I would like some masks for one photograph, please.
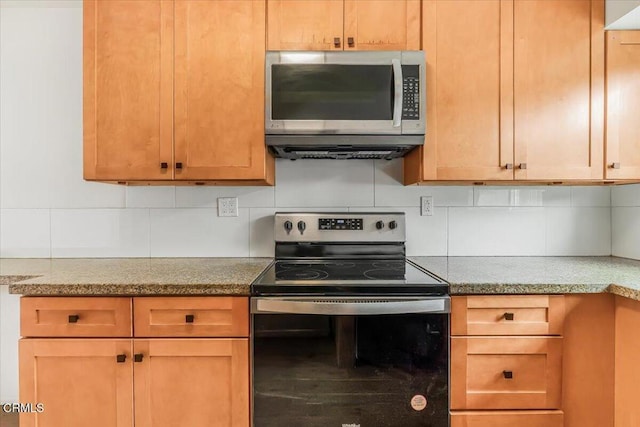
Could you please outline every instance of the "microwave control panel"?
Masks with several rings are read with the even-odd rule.
[[[411,120],[419,120],[420,116],[419,105],[420,107],[420,91],[419,70],[419,66],[415,65],[402,65],[403,79],[403,96],[402,119]]]

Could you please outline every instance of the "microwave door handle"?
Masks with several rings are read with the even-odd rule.
[[[393,127],[395,128],[400,127],[401,123],[401,119],[403,100],[403,82],[402,67],[399,59],[392,59],[392,65],[394,77],[394,97],[393,120]]]

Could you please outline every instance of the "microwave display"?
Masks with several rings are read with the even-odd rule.
[[[393,114],[394,84],[393,69],[391,65],[346,65],[324,64],[278,64],[272,66],[272,120],[392,120]]]

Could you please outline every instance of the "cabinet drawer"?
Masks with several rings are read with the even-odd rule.
[[[451,427],[556,427],[563,427],[564,423],[564,415],[562,411],[484,411],[480,412],[468,411],[461,411],[459,412],[451,412]]]
[[[530,296],[467,296],[453,297],[451,303],[451,315],[452,335],[562,335],[564,314],[564,296],[532,295]]]
[[[562,368],[561,364],[562,344],[562,337],[451,337],[451,409],[558,409],[561,405],[561,384]]]
[[[26,337],[132,337],[131,298],[89,297],[21,297],[21,336]]]
[[[139,337],[248,337],[249,331],[249,307],[248,298],[244,297],[136,297],[133,302],[134,310],[134,336]]]

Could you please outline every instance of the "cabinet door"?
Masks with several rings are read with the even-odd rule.
[[[344,50],[420,50],[421,15],[420,0],[344,0]]]
[[[234,427],[249,426],[249,382],[248,339],[156,339],[152,340],[134,340],[134,353],[142,355],[142,361],[135,364],[135,423],[137,427],[177,427],[181,426]]]
[[[151,180],[172,179],[173,115],[173,26],[173,1],[146,0],[114,1],[84,0],[84,107],[84,178],[91,180]]]
[[[638,393],[640,381],[640,367],[638,363],[638,356],[640,352],[640,340],[637,335],[640,328],[640,301],[616,295],[615,322],[615,427],[632,427],[640,425],[640,408],[638,404]]]
[[[343,0],[268,0],[267,50],[343,50]]]
[[[423,42],[427,63],[427,129],[424,147],[409,154],[405,161],[405,184],[428,180],[513,180],[513,104],[512,91],[513,1],[492,0],[443,1],[429,0],[423,2]]]
[[[603,179],[604,46],[604,0],[530,0],[514,2],[514,29],[515,35],[514,58],[514,111],[516,180],[558,180]]]
[[[640,127],[638,123],[640,116],[640,31],[608,31],[607,36],[607,57],[606,61],[607,89],[606,167],[606,179],[640,179]]]
[[[176,180],[241,180],[264,179],[267,173],[266,147],[264,141],[264,68],[265,46],[265,0],[224,0],[216,1],[176,0],[175,5],[175,144]]]
[[[20,427],[133,427],[133,382],[132,343],[130,339],[123,340],[103,339],[23,339],[19,341],[20,403],[42,403],[44,407],[42,413],[20,413]],[[124,362],[117,362],[117,355],[126,355]]]

